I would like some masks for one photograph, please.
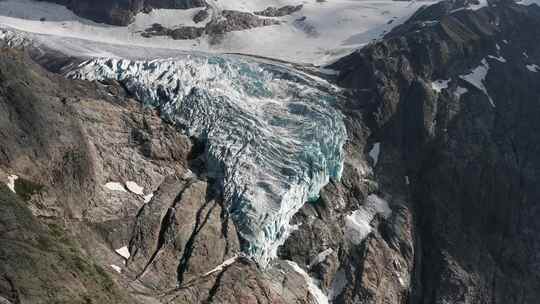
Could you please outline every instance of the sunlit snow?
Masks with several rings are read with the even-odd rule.
[[[139,195],[143,196],[144,194],[143,190],[145,189],[136,183],[132,181],[127,181],[125,184],[128,190],[133,193]]]
[[[112,191],[116,191],[127,192],[125,188],[121,183],[117,182],[109,182],[105,184],[104,187]]]
[[[130,255],[130,254],[129,250],[127,246],[124,246],[120,248],[115,250],[117,254],[119,254],[121,256],[126,259],[129,259]]]
[[[345,235],[353,244],[358,245],[365,239],[372,230],[371,222],[377,214],[381,214],[384,218],[388,218],[392,212],[388,205],[387,201],[374,194],[368,196],[365,202],[361,207],[345,217]]]
[[[15,193],[16,193],[15,186],[15,182],[19,177],[16,175],[9,175],[8,178],[8,182],[6,184],[11,191]]]

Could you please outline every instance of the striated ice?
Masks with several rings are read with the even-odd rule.
[[[342,147],[347,137],[342,115],[332,105],[337,102],[337,94],[330,85],[299,72],[278,66],[248,61],[232,56],[185,55],[179,58],[148,61],[136,61],[113,59],[95,59],[84,62],[68,73],[68,77],[89,80],[115,79],[123,83],[126,88],[146,105],[158,108],[163,118],[175,124],[190,136],[194,136],[206,142],[209,174],[222,183],[224,196],[231,216],[245,242],[243,253],[253,258],[264,268],[276,255],[279,248],[294,228],[289,223],[294,214],[308,201],[317,199],[321,188],[328,183],[330,178],[338,180],[342,172],[343,154]]]

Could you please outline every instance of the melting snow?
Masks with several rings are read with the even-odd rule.
[[[373,160],[373,166],[374,168],[377,164],[379,159],[380,153],[380,143],[378,142],[376,142],[373,146],[369,153],[370,158]]]
[[[329,290],[328,297],[331,300],[333,300],[341,294],[348,283],[345,272],[341,267],[336,273],[336,274],[332,281],[331,286]]]
[[[104,187],[110,190],[115,191],[127,192],[125,188],[121,183],[115,182],[109,182],[105,184]]]
[[[115,250],[118,254],[126,259],[129,259],[130,255],[130,254],[129,250],[127,246],[125,246]]]
[[[432,82],[432,86],[433,90],[439,93],[444,89],[448,88],[448,84],[451,80],[449,79],[447,80],[439,80]]]
[[[534,64],[529,64],[531,65],[526,65],[526,67],[529,71],[534,72],[540,72],[540,67],[538,65]]]
[[[502,63],[506,63],[507,62],[506,59],[501,56],[497,57],[492,55],[488,55],[488,58],[490,58],[498,61]]]
[[[111,266],[110,264],[111,268],[113,268],[116,272],[121,273],[122,273],[122,271],[121,267],[120,267],[116,265],[111,264]]]
[[[16,175],[9,175],[8,178],[8,182],[6,184],[11,191],[15,193],[16,193],[15,186],[15,182],[19,177]]]
[[[144,188],[140,186],[136,183],[132,181],[127,181],[125,184],[128,190],[135,194],[142,196],[144,195],[144,191],[143,193]]]
[[[320,288],[315,280],[309,276],[310,275],[299,266],[299,265],[292,261],[286,261],[293,269],[295,271],[302,276],[305,280],[307,284],[308,288],[308,290],[316,302],[318,304],[327,304],[329,303],[328,298],[323,292]]]
[[[151,193],[145,196],[144,197],[144,201],[145,203],[149,203],[152,199],[154,195],[154,193]]]
[[[470,83],[477,88],[483,92],[488,98],[491,105],[495,108],[495,105],[492,99],[488,93],[484,83],[489,70],[489,65],[485,59],[483,59],[480,65],[474,69],[468,74],[460,76],[460,78]]]
[[[227,267],[235,263],[238,258],[238,256],[234,256],[230,258],[224,261],[224,262],[213,269],[205,273],[203,276],[207,276],[217,272],[221,272],[222,271]]]
[[[310,268],[326,260],[326,258],[334,252],[332,248],[328,248],[317,255],[311,262],[309,266],[309,268]]]
[[[376,214],[381,214],[384,218],[388,218],[391,214],[392,211],[385,200],[374,194],[368,196],[364,205],[345,218],[345,235],[353,244],[357,245],[361,243],[368,235],[372,231],[371,222]]]

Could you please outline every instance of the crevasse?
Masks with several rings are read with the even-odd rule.
[[[294,228],[289,224],[293,216],[305,202],[318,198],[320,190],[332,178],[339,181],[343,163],[343,145],[347,136],[342,114],[333,107],[338,100],[331,87],[301,73],[278,66],[254,62],[231,56],[186,55],[179,58],[148,61],[136,61],[116,59],[95,59],[84,62],[66,74],[68,77],[89,80],[117,80],[123,83],[129,91],[145,104],[158,108],[163,118],[175,124],[190,136],[194,136],[206,142],[209,174],[221,182],[226,203],[231,216],[240,234],[245,241],[242,250],[264,268],[277,254],[277,250]]]

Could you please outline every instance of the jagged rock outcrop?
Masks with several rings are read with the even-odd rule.
[[[187,9],[206,6],[205,0],[38,0],[52,2],[64,5],[78,15],[85,18],[98,22],[106,23],[114,25],[127,25],[132,22],[135,15],[143,11],[147,12],[155,8],[178,9]]]
[[[213,19],[207,23],[205,27],[189,26],[180,26],[173,29],[167,28],[159,24],[155,24],[150,28],[146,29],[141,35],[145,37],[160,36],[168,36],[176,40],[195,39],[207,34],[211,43],[218,43],[223,36],[224,35],[229,32],[245,30],[254,28],[279,24],[279,21],[265,18],[261,18],[256,15],[250,13],[228,10],[223,10],[218,17]],[[206,12],[206,10],[202,10],[201,12]]]
[[[507,2],[502,2],[477,10],[460,10],[451,12],[454,3],[443,3],[419,12],[410,20],[387,35],[384,40],[373,44],[337,62],[332,68],[340,70],[339,83],[352,89],[356,97],[343,108],[352,117],[362,117],[370,129],[370,142],[381,142],[381,157],[375,171],[381,191],[394,195],[401,184],[408,212],[412,215],[413,233],[404,239],[414,242],[414,260],[410,284],[404,291],[411,303],[535,303],[540,298],[536,248],[539,228],[537,222],[539,193],[536,186],[540,161],[538,157],[538,111],[540,76],[536,67],[540,61],[539,39],[540,9],[536,4],[527,7]],[[360,289],[374,295],[391,271],[375,272],[379,274],[364,282]],[[349,128],[350,135],[354,138],[365,136],[363,129]],[[365,252],[375,257],[385,257],[384,251],[366,248]],[[368,303],[377,303],[381,299],[378,295]],[[399,255],[410,261],[406,251]],[[367,258],[361,265],[372,265]],[[350,127],[359,124],[351,119]],[[382,240],[389,230],[383,229]]]
[[[256,15],[264,16],[269,17],[280,17],[292,14],[299,11],[303,8],[303,5],[287,5],[279,8],[273,7],[269,7],[264,10],[255,12],[253,13]]]
[[[0,269],[0,300],[9,303],[48,303],[52,302],[87,303],[155,303],[159,302],[184,303],[314,303],[305,280],[288,263],[283,263],[270,274],[261,271],[254,262],[239,255],[239,239],[231,220],[222,205],[220,189],[211,181],[204,178],[206,160],[200,156],[205,147],[189,139],[169,124],[165,124],[154,111],[145,108],[130,98],[119,84],[114,82],[101,83],[67,80],[61,76],[47,72],[18,51],[2,49],[0,53],[0,151],[0,198],[2,213],[0,217],[1,258]]]
[[[0,176],[17,194],[0,184],[0,238],[10,244],[0,248],[0,301],[40,300],[46,290],[59,287],[40,278],[52,277],[63,283],[67,278],[44,267],[38,269],[37,284],[27,267],[18,268],[17,254],[30,248],[30,262],[46,253],[49,264],[58,266],[67,247],[72,262],[82,257],[87,262],[80,270],[70,262],[57,267],[74,270],[77,277],[55,293],[46,293],[46,300],[78,299],[97,302],[160,303],[318,303],[316,287],[334,303],[538,303],[540,286],[537,249],[540,243],[538,219],[540,123],[540,7],[503,2],[476,10],[462,9],[463,1],[445,1],[422,10],[381,39],[329,66],[338,72],[336,82],[349,91],[337,105],[345,116],[348,137],[341,180],[332,180],[321,192],[320,199],[307,203],[292,219],[297,228],[279,250],[279,259],[263,271],[239,252],[243,245],[229,217],[219,185],[207,175],[206,147],[163,122],[152,110],[141,108],[119,83],[72,81],[46,72],[18,53],[2,50],[0,56]],[[130,256],[125,259],[114,252],[123,246]],[[252,23],[234,20],[234,27]],[[130,180],[144,189],[139,193]]]

